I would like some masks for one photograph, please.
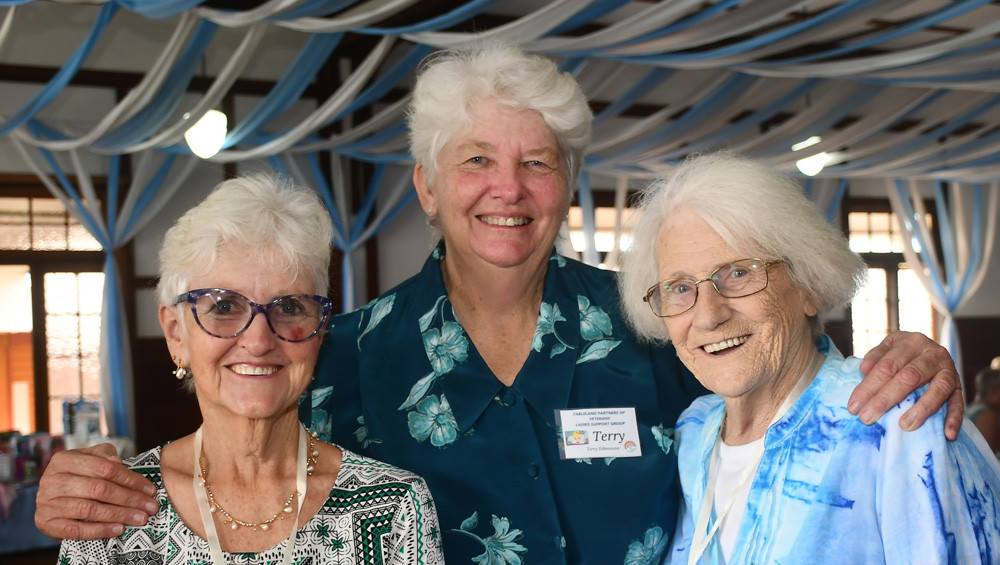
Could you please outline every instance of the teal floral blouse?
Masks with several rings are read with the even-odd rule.
[[[659,563],[674,529],[680,493],[672,429],[680,412],[705,391],[683,367],[672,348],[658,348],[638,343],[621,318],[614,275],[555,254],[551,255],[532,351],[510,388],[495,378],[458,321],[445,292],[439,262],[445,251],[440,243],[420,273],[359,310],[335,317],[322,345],[315,379],[300,404],[300,417],[327,440],[422,475],[431,489],[438,511],[446,560],[450,564],[477,563],[485,565]],[[560,459],[557,409],[635,407],[642,456],[600,459]]]

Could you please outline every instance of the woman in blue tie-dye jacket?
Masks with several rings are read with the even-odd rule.
[[[755,162],[724,153],[689,159],[671,179],[655,182],[644,195],[641,220],[633,233],[635,245],[623,268],[622,295],[631,322],[647,339],[672,341],[682,361],[713,394],[697,400],[679,417],[676,430],[683,503],[668,563],[1000,563],[1000,468],[977,430],[967,420],[956,442],[945,440],[942,411],[917,431],[903,432],[897,421],[922,393],[920,389],[869,427],[847,411],[848,398],[861,377],[858,358],[844,359],[823,334],[819,314],[847,304],[865,275],[865,266],[837,230],[828,224],[795,183]]]

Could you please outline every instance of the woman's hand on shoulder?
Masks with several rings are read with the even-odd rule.
[[[953,361],[947,350],[922,334],[913,332],[892,332],[878,345],[866,354],[860,368],[866,377],[855,389],[849,401],[848,408],[851,413],[860,415],[860,419],[867,424],[875,422],[888,410],[902,401],[912,392],[925,384],[929,385],[927,390],[916,403],[901,416],[899,423],[904,430],[912,430],[919,427],[943,405],[947,402],[947,414],[945,420],[945,436],[952,441],[956,438],[961,427],[964,405],[959,377]]]
[[[83,449],[62,451],[54,455],[40,480],[35,517],[36,527],[45,534],[56,539],[100,539],[120,535],[126,526],[140,526],[146,523],[148,517],[158,511],[158,505],[154,499],[155,487],[147,479],[123,466],[115,448],[109,443]]]

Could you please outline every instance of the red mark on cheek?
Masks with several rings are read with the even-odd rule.
[[[301,340],[305,338],[309,335],[304,328],[300,327],[292,327],[294,328],[289,328],[288,332],[290,335],[286,336],[293,340]]]

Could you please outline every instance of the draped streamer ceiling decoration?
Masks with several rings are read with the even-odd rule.
[[[643,178],[663,173],[690,152],[727,148],[758,157],[796,175],[796,160],[824,152],[827,158],[819,178],[926,178],[975,182],[995,180],[1000,171],[1000,4],[984,0],[658,0],[466,0],[281,0],[228,2],[219,0],[0,0],[0,93],[19,77],[18,34],[47,17],[51,26],[75,26],[77,42],[24,104],[0,117],[0,131],[27,145],[58,151],[81,149],[108,154],[127,154],[149,149],[188,154],[182,133],[207,110],[220,107],[247,76],[263,77],[256,63],[280,41],[298,54],[269,75],[254,105],[229,116],[231,127],[222,151],[210,159],[220,163],[320,151],[367,163],[407,163],[404,107],[415,67],[432,50],[486,37],[505,40],[553,57],[582,83],[596,113],[595,138],[584,169],[603,178]],[[45,109],[74,95],[72,88],[86,72],[121,70],[107,67],[110,53],[131,47],[123,40],[138,23],[164,38],[146,53],[128,55],[146,61],[109,113],[85,127],[48,118]],[[792,145],[814,135],[822,141],[795,152]],[[305,113],[295,102],[309,98]]]

